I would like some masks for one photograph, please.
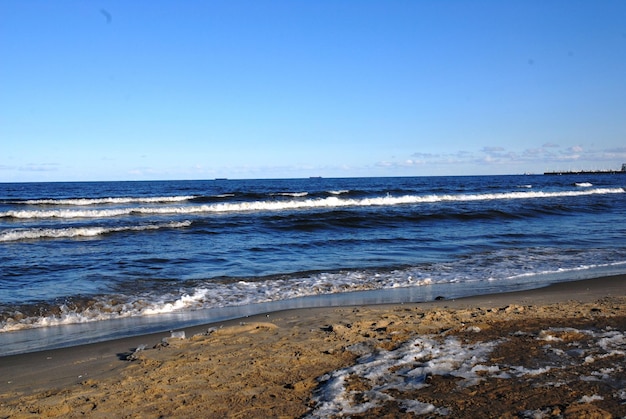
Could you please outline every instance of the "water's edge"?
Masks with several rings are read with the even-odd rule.
[[[22,330],[13,332],[0,333],[0,357],[78,346],[186,328],[212,324],[262,314],[270,314],[281,310],[369,305],[413,303],[424,303],[442,299],[448,300],[539,289],[558,283],[610,277],[623,272],[594,271],[579,274],[575,277],[554,277],[547,281],[545,277],[540,280],[520,282],[495,286],[487,281],[468,284],[464,288],[454,283],[435,284],[411,287],[351,292],[311,296],[257,304],[225,307],[150,316],[101,321]]]

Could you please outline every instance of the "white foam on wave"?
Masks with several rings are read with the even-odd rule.
[[[426,270],[421,267],[412,267],[382,272],[354,271],[322,272],[298,277],[282,278],[260,281],[250,281],[242,280],[230,283],[208,282],[176,295],[164,296],[160,300],[149,303],[143,299],[141,307],[136,307],[134,315],[152,315],[165,314],[183,310],[246,305],[286,300],[297,298],[361,291],[415,287],[423,287],[440,284],[475,282],[475,278],[483,278],[484,282],[491,283],[498,280],[505,284],[514,278],[520,278],[531,275],[526,273],[515,275],[520,270],[529,266],[515,269],[507,264],[516,264],[514,256],[503,251],[494,253],[493,258],[506,261],[496,267],[490,265],[487,272],[478,268],[468,271],[468,264],[474,266],[472,260],[465,259],[456,263],[446,263]],[[598,264],[584,268],[577,267],[565,268],[558,271],[565,273],[577,271],[590,272],[594,270],[626,264],[626,262]],[[550,255],[544,261],[535,259],[535,276],[540,277],[547,275],[536,266],[551,265],[555,260]],[[493,269],[502,271],[498,278],[491,277]],[[528,259],[528,254],[517,255],[517,259]]]
[[[0,332],[40,327],[132,317],[148,316],[203,309],[250,305],[306,297],[361,291],[435,286],[452,283],[465,284],[473,289],[492,290],[510,283],[533,283],[535,277],[544,278],[556,273],[571,280],[574,271],[580,280],[599,270],[625,265],[626,261],[591,265],[584,268],[574,265],[576,258],[571,255],[558,262],[565,265],[557,271],[543,268],[554,265],[558,249],[541,249],[535,251],[531,249],[516,253],[506,249],[487,255],[483,254],[475,256],[481,260],[463,258],[457,261],[425,266],[418,266],[386,271],[371,271],[367,270],[324,272],[289,277],[247,281],[225,282],[209,280],[200,282],[196,286],[178,289],[170,292],[159,290],[159,294],[119,295],[104,297],[91,306],[71,310],[62,306],[57,312],[30,317],[26,317],[19,313],[7,316],[7,320],[0,322]],[[190,221],[178,223],[159,224],[153,227],[143,226],[138,228],[186,227]],[[619,257],[613,254],[592,253],[584,255],[598,259]],[[429,291],[423,291],[422,297],[434,298]],[[485,258],[495,261],[484,267]],[[495,278],[493,272],[500,272]]]
[[[97,227],[99,226],[85,227],[51,228],[40,228],[14,229],[0,232],[0,242],[8,242],[24,240],[69,238],[86,237],[94,237],[115,232],[156,230],[166,228],[179,228],[191,226],[191,221],[183,221],[181,222],[173,222],[161,224],[153,224],[137,226],[109,227]]]
[[[13,210],[0,213],[0,217],[8,217],[24,219],[55,218],[103,218],[127,215],[133,212],[133,210],[129,208],[125,208],[121,209],[91,210],[68,210],[64,209],[48,210]]]
[[[308,195],[308,192],[282,192],[278,193],[273,193],[269,195],[276,196],[280,196],[299,197],[304,197]]]
[[[247,281],[243,280],[228,284],[212,283],[201,286],[179,296],[172,296],[169,302],[160,301],[140,309],[140,315],[151,315],[171,313],[179,310],[254,304],[311,296],[333,294],[345,292],[414,286],[432,285],[432,280],[428,278],[418,280],[403,274],[385,276],[371,275],[358,272],[321,273],[299,278],[281,279],[270,281]]]
[[[582,182],[578,183],[573,184],[577,187],[582,187],[586,188],[594,186],[592,185],[594,184],[587,182]]]
[[[564,274],[581,271],[587,271],[602,268],[615,267],[623,265],[626,265],[626,261],[614,261],[616,262],[604,263],[591,264],[585,265],[581,265],[570,267],[565,268],[561,267],[556,269],[551,269],[539,271],[528,272],[510,275],[506,279],[512,280],[517,279],[528,277],[542,276],[546,276],[558,274]],[[495,280],[498,278],[490,278],[490,280]]]
[[[482,194],[435,195],[421,195],[387,196],[358,199],[342,199],[336,196],[319,199],[313,199],[278,201],[257,201],[233,203],[221,203],[200,205],[157,207],[134,207],[110,209],[76,210],[61,209],[45,210],[15,210],[0,212],[0,217],[27,218],[94,218],[113,217],[134,214],[190,214],[213,213],[296,210],[303,209],[353,207],[386,206],[446,202],[463,202],[493,200],[527,199],[585,196],[589,195],[620,194],[626,191],[622,188],[600,188],[596,189],[575,190],[555,192],[517,192]]]
[[[345,273],[322,273],[300,278],[278,279],[271,281],[240,281],[232,283],[208,282],[201,286],[186,290],[182,289],[175,293],[153,297],[144,296],[137,298],[119,295],[100,300],[91,307],[79,311],[62,304],[57,313],[43,316],[27,317],[18,314],[0,323],[0,332],[78,323],[115,319],[119,318],[156,315],[197,309],[247,305],[317,295],[395,287],[428,285],[433,282],[429,279],[417,280],[406,274],[403,281],[402,274],[372,277],[362,272],[349,272]]]
[[[19,202],[20,204],[33,205],[56,205],[79,206],[86,206],[108,204],[150,203],[166,203],[187,201],[195,198],[197,196],[164,196],[162,197],[116,197],[94,198],[55,199],[38,199]]]

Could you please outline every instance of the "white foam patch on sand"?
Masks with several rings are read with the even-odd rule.
[[[393,399],[389,394],[389,390],[417,390],[427,386],[429,378],[433,375],[451,375],[462,378],[465,385],[473,385],[481,380],[474,367],[481,364],[497,342],[483,343],[476,345],[465,345],[455,338],[449,338],[442,342],[428,337],[413,340],[392,351],[380,351],[362,356],[354,366],[335,371],[320,378],[322,384],[315,398],[317,405],[310,417],[328,417],[334,415],[345,415],[362,413]],[[396,400],[408,411],[418,414],[433,414],[446,415],[448,410],[415,400]],[[354,380],[365,381],[370,390],[364,392],[348,391],[348,383]]]
[[[559,351],[562,357],[545,363],[535,368],[487,362],[488,356],[495,347],[505,340],[466,344],[452,336],[442,340],[432,336],[425,336],[413,340],[392,351],[369,349],[365,343],[346,348],[362,355],[355,365],[334,371],[319,378],[320,385],[314,397],[315,409],[307,416],[311,418],[338,417],[354,414],[362,414],[375,407],[380,407],[386,402],[395,402],[405,411],[418,415],[447,416],[451,412],[444,406],[437,406],[421,401],[417,398],[405,399],[400,398],[403,392],[419,390],[429,385],[430,377],[435,375],[462,378],[458,382],[459,386],[472,386],[489,377],[504,379],[538,376],[554,369],[560,369],[595,361],[610,356],[617,358],[613,368],[598,368],[589,379],[619,382],[623,381],[626,353],[626,332],[609,329],[602,331],[555,328],[539,332],[537,339],[546,342],[543,350],[552,351],[551,344],[562,342],[561,333],[578,334],[582,340],[568,343],[575,351]],[[590,403],[602,399],[595,395],[581,397],[578,403]],[[616,396],[626,399],[626,389]],[[542,413],[528,411],[526,417]],[[559,386],[567,383],[555,382],[550,385]]]

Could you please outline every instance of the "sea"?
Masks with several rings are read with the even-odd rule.
[[[626,175],[615,174],[555,175],[277,179],[40,183],[0,183],[0,356],[89,343],[146,333],[166,331],[291,308],[364,304],[418,302],[542,287],[551,283],[626,273]]]

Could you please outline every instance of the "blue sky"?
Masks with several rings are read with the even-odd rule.
[[[342,1],[338,0],[282,1],[67,1],[3,0],[0,4],[0,181],[44,181],[244,178],[507,174],[553,170],[619,168],[626,160],[626,1],[543,1]]]

